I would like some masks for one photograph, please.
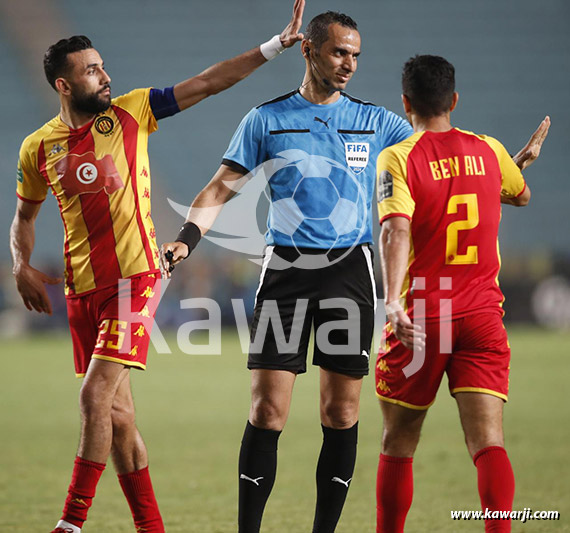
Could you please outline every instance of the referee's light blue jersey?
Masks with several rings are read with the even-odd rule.
[[[223,163],[243,173],[252,171],[261,165],[267,177],[271,194],[266,241],[268,245],[274,245],[324,249],[351,247],[355,245],[372,242],[372,202],[374,197],[376,160],[382,150],[407,138],[413,133],[411,126],[399,116],[379,106],[358,100],[342,92],[337,102],[327,105],[312,104],[295,91],[252,109],[240,123],[223,158]]]

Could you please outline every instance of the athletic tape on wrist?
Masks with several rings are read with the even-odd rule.
[[[385,304],[385,308],[387,316],[388,315],[393,314],[400,311],[404,311],[403,307],[401,305],[398,300]]]
[[[285,50],[280,40],[280,35],[275,35],[268,41],[260,45],[260,51],[267,61],[270,61]]]
[[[175,242],[182,242],[188,246],[188,255],[185,257],[188,257],[192,251],[196,246],[200,240],[202,236],[200,229],[197,225],[191,222],[186,222],[182,227]]]

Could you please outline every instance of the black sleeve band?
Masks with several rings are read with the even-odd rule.
[[[248,174],[250,172],[249,170],[238,163],[229,159],[224,158],[223,160],[222,158],[222,164],[229,167],[231,169],[235,171],[244,175]]]
[[[202,236],[201,232],[198,226],[191,222],[186,222],[181,228],[177,238],[176,237],[176,242],[181,242],[187,245],[189,250],[187,257],[188,257],[195,247],[196,247]]]

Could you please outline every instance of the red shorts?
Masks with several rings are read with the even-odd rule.
[[[507,401],[510,352],[506,331],[503,325],[502,318],[498,313],[482,313],[451,320],[429,320],[425,322],[426,342],[425,355],[417,354],[415,362],[413,352],[404,347],[389,327],[384,327],[384,333],[375,371],[376,383],[376,393],[380,399],[414,409],[427,409],[433,404],[444,373],[448,375],[450,393],[467,392],[478,392],[490,394]]]
[[[81,378],[86,374],[91,358],[115,362],[136,368],[145,369],[151,329],[160,297],[160,278],[153,274],[120,281],[118,285],[95,291],[84,296],[67,298],[67,310],[73,346],[76,375]]]

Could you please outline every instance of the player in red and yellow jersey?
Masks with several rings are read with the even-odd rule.
[[[44,69],[48,81],[59,95],[61,113],[27,138],[22,145],[18,166],[18,204],[11,230],[11,247],[17,286],[27,309],[52,313],[44,284],[59,282],[30,266],[36,217],[49,188],[57,199],[64,227],[65,290],[77,375],[85,377],[80,394],[82,425],[80,443],[62,517],[53,532],[79,533],[86,518],[99,479],[110,453],[138,531],[162,533],[164,528],[148,472],[148,460],[145,446],[135,424],[129,368],[145,368],[151,326],[160,295],[159,255],[150,208],[150,173],[147,148],[148,136],[157,129],[157,121],[190,107],[205,98],[232,86],[267,61],[303,38],[299,32],[305,0],[296,0],[291,21],[280,35],[241,55],[213,66],[196,76],[164,90],[138,89],[117,98],[111,99],[110,80],[100,56],[86,36],[76,36],[62,40],[49,48],[44,58]],[[125,315],[119,312],[126,300],[129,306]]]
[[[500,265],[498,234],[502,203],[523,207],[530,200],[530,192],[517,165],[498,141],[490,137],[460,130],[451,126],[450,113],[457,104],[453,66],[440,56],[416,56],[405,64],[402,78],[404,107],[415,133],[408,139],[383,151],[377,161],[380,222],[382,226],[380,244],[386,306],[388,318],[376,367],[376,384],[384,419],[384,428],[377,483],[377,532],[382,533],[403,533],[405,519],[412,500],[412,461],[427,410],[433,403],[444,372],[448,375],[450,392],[456,398],[468,448],[478,471],[479,491],[483,509],[511,510],[514,493],[514,478],[503,440],[502,410],[507,398],[510,351],[502,319],[503,296],[497,282]],[[524,168],[537,157],[549,127],[548,116],[527,144],[526,157],[518,163]],[[486,531],[510,531],[510,521],[486,521]]]

